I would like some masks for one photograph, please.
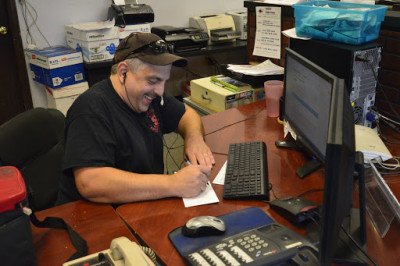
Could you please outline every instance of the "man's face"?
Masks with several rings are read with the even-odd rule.
[[[139,113],[146,112],[148,109],[152,101],[157,97],[163,95],[165,83],[170,77],[171,65],[162,66],[152,65],[145,64],[145,65],[141,67],[134,73],[132,71],[128,71],[125,81],[126,92],[127,92],[129,99],[126,99],[127,104],[136,112]]]

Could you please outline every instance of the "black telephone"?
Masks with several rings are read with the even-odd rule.
[[[137,4],[137,2],[133,0],[126,0],[126,3],[123,5],[118,5],[113,1],[108,11],[108,20],[115,19],[115,25],[117,26],[124,27],[130,24],[137,24],[150,22],[154,22],[154,13],[152,9],[149,5],[143,4]]]

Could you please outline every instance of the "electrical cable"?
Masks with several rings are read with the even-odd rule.
[[[208,61],[213,65],[215,66],[215,70],[214,72],[215,74],[219,74],[222,73],[221,70],[221,65],[215,58],[211,57],[207,57]]]
[[[351,235],[344,227],[342,223],[340,226],[342,230],[348,237],[357,248],[371,261],[374,265],[378,265],[369,255],[357,242]]]
[[[378,118],[385,120],[388,120],[383,122],[389,122],[390,122],[394,124],[400,125],[400,122],[394,120],[388,117],[383,115],[374,108],[369,108],[369,110],[373,113],[378,116]],[[391,127],[396,127],[394,125],[390,126],[390,125],[389,123],[387,124]]]
[[[370,60],[364,57],[359,55],[360,56],[356,56],[356,60],[358,60],[366,63],[370,68],[372,72],[376,82],[379,88],[388,104],[391,110],[397,117],[398,118],[400,118],[399,114],[397,112],[392,105],[389,100],[378,79],[374,69],[372,65]]]
[[[379,173],[383,176],[394,175],[399,175],[400,173],[400,171],[393,171],[393,170],[389,172],[381,172]]]
[[[19,2],[23,10],[23,13],[22,11],[24,21],[27,28],[27,35],[26,40],[28,45],[32,44],[36,45],[36,42],[33,37],[31,31],[31,27],[34,26],[36,27],[38,31],[49,47],[51,47],[51,45],[47,39],[42,32],[37,24],[38,15],[37,12],[33,6],[26,0],[20,0]],[[28,12],[32,20],[32,22],[29,26],[28,24],[27,12]],[[28,43],[28,42],[28,37],[29,35],[30,43]],[[34,14],[31,13],[33,12]]]
[[[169,175],[168,163],[168,156],[170,157],[177,168],[177,169],[181,169],[183,164],[183,160],[181,164],[178,164],[175,159],[172,155],[170,150],[172,149],[176,149],[184,146],[182,145],[175,147],[169,147],[166,142],[164,136],[162,138],[163,142],[163,146],[167,149],[167,152],[165,162],[167,166],[167,172]],[[176,138],[175,139],[171,145],[174,145],[175,143],[178,139],[178,134],[176,134]]]
[[[213,131],[209,132],[204,135],[205,136],[215,133],[224,129],[233,125],[243,122],[250,120],[256,117],[260,112],[264,110],[264,108],[261,109],[255,114],[245,119],[229,124],[222,127]]]
[[[213,154],[223,155],[228,156],[228,154],[227,153],[223,153],[211,151]]]
[[[386,124],[389,128],[398,133],[400,133],[400,129],[398,128],[397,127],[397,126],[390,122],[383,119],[381,121]]]
[[[37,45],[30,31],[30,27],[33,25],[28,25],[27,14],[27,8],[26,1],[24,0],[20,0],[19,2],[21,6],[22,10],[22,14],[27,31],[27,33],[25,39],[28,45],[31,44]],[[34,22],[37,18],[34,19],[32,17],[32,19]],[[29,38],[29,42],[28,40]]]
[[[305,195],[312,192],[317,192],[325,190],[323,189],[312,189],[308,190],[298,195],[297,198],[300,198]]]
[[[342,230],[352,242],[374,265],[378,265],[377,264],[372,258],[355,240],[348,232],[344,227],[342,223],[340,226]],[[311,214],[307,214],[307,216],[309,215],[308,219],[309,218],[314,221],[314,222],[316,225],[320,225],[321,224],[316,221],[315,221]],[[317,215],[321,220],[321,214],[317,212],[313,212]]]
[[[311,212],[305,212],[304,211],[303,215],[307,216],[308,220],[309,219],[318,226],[321,224],[314,218],[314,217],[311,213]],[[312,211],[312,212],[313,213],[320,217],[319,213],[316,211]]]
[[[202,75],[197,73],[190,70],[186,67],[183,67],[182,69],[188,72],[189,73],[190,73],[195,76],[200,78],[204,78],[208,76],[204,75]]]
[[[150,248],[145,246],[140,246],[140,247],[147,256],[149,256],[153,263],[157,265],[157,260],[155,252]]]
[[[309,190],[308,190],[302,193],[295,197],[288,197],[291,198],[299,198],[305,195],[306,194],[313,192],[316,192],[323,191],[323,189],[311,189]],[[272,184],[270,182],[269,185],[270,183],[270,188],[269,188],[272,192],[276,200],[277,199],[281,199],[277,197],[272,188]],[[269,201],[263,201],[261,202],[270,203],[270,201]]]
[[[388,170],[395,170],[400,168],[400,163],[398,159],[398,157],[392,157],[391,159],[395,161],[397,163],[390,164],[392,163],[386,163],[379,160],[374,160],[376,159],[370,160],[377,166],[378,166],[383,169]]]
[[[278,198],[275,193],[273,189],[273,187],[272,183],[269,182],[268,185],[268,190],[271,191],[276,201],[277,198],[278,200]],[[268,204],[272,201],[270,200],[261,200],[261,202],[268,203]]]
[[[272,193],[275,199],[279,199],[278,198],[275,193],[273,189],[273,187],[272,183],[269,182],[268,187],[269,185],[269,189]]]

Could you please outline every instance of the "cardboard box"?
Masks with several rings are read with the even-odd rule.
[[[119,43],[119,38],[105,40],[95,41],[85,41],[74,39],[68,36],[66,37],[67,45],[72,48],[78,50],[82,52],[84,63],[92,63],[110,60],[112,60],[116,49]]]
[[[66,117],[66,115],[68,110],[71,106],[72,104],[79,95],[70,96],[62,98],[56,99],[50,96],[48,92],[47,94],[48,108],[52,108],[60,110]]]
[[[116,49],[119,43],[118,32],[118,28],[114,26],[113,21],[107,21],[103,22],[91,22],[76,24],[66,25],[65,28],[67,45],[72,48],[82,52],[84,62],[90,63],[109,60],[112,60]]]
[[[150,23],[144,23],[142,24],[126,25],[124,28],[118,27],[118,37],[120,40],[128,36],[129,34],[134,33],[141,32],[145,33],[149,33],[151,32],[151,28]]]
[[[254,88],[253,91],[253,102],[255,102],[261,100],[265,100],[265,88],[263,87],[259,87],[261,88]]]
[[[30,67],[33,80],[50,87],[56,89],[54,88],[59,88],[75,84],[86,80],[84,73],[83,63],[66,66],[53,69],[46,69],[30,63]]]
[[[253,89],[237,92],[233,92],[223,88],[211,82],[210,77],[200,78],[202,79],[191,80],[190,84],[191,92],[191,100],[192,100],[215,112],[223,111],[228,109],[246,104],[253,102]]]
[[[113,39],[118,38],[118,29],[114,25],[114,21],[105,21],[103,22],[90,22],[74,24],[66,25],[65,28],[66,36],[76,39],[84,41],[97,41],[102,40]]]
[[[48,108],[54,108],[60,110],[65,116],[68,110],[77,97],[89,88],[88,83],[86,82],[81,82],[81,83],[56,89],[52,89],[48,87],[45,87],[47,98]]]
[[[88,82],[85,81],[85,82],[78,83],[73,85],[62,87],[63,88],[54,89],[47,86],[45,86],[46,91],[53,97],[56,98],[61,98],[70,96],[77,95],[81,94],[89,88]]]
[[[44,49],[38,50],[27,50],[26,54],[28,58],[28,62],[34,65],[42,67],[42,68],[51,69],[82,63],[83,61],[81,52],[72,49],[68,47],[62,46],[58,46],[54,47],[49,47]]]

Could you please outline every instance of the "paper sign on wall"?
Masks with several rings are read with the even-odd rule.
[[[281,7],[267,6],[260,6],[256,8],[256,27],[255,42],[253,54],[255,56],[259,56],[271,58],[280,59],[281,55]]]

